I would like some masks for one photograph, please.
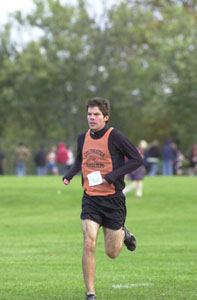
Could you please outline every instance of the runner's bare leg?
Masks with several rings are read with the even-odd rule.
[[[103,228],[104,233],[105,245],[105,250],[107,255],[111,258],[116,258],[119,254],[122,248],[124,243],[124,239],[125,235],[124,232],[121,227],[119,230],[112,230],[107,228]]]
[[[82,265],[85,284],[86,284],[87,292],[93,292],[95,295],[95,288],[94,284],[95,278],[95,270],[96,266],[94,253],[95,251],[96,245],[96,241],[100,225],[97,223],[91,220],[87,219],[83,220],[82,221],[82,229],[84,237],[84,244],[82,260]]]

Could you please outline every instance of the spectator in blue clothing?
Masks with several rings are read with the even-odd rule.
[[[173,175],[173,167],[174,155],[174,151],[171,139],[168,138],[163,146],[162,151],[162,175],[166,175],[168,176]]]

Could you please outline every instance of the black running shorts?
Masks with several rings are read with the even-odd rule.
[[[124,226],[126,215],[125,197],[124,195],[116,196],[111,195],[109,196],[89,196],[85,193],[82,199],[82,206],[81,219],[89,219],[97,223],[106,228],[112,229],[113,230],[117,230]]]

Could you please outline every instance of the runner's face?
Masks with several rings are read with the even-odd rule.
[[[105,117],[98,107],[94,106],[96,107],[89,107],[88,110],[87,118],[88,122],[89,128],[95,132],[100,130],[103,129],[106,123],[107,120],[108,122],[109,117],[107,114]]]

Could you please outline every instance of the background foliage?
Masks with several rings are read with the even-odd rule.
[[[52,142],[63,140],[73,143],[80,132],[86,129],[86,113],[85,104],[88,98],[99,96],[111,99],[112,108],[111,125],[120,129],[136,144],[142,138],[149,142],[155,138],[159,139],[161,145],[168,136],[176,141],[185,153],[189,153],[192,144],[197,141],[197,120],[196,116],[197,104],[197,1],[130,1],[122,1],[118,4],[104,10],[102,16],[96,19],[91,13],[85,0],[79,0],[77,5],[64,4],[59,0],[34,0],[34,9],[29,15],[24,15],[19,11],[15,12],[8,24],[3,27],[0,32],[0,135],[2,147],[11,149],[20,140],[26,141],[29,146],[36,147],[42,141]],[[24,42],[22,35],[24,28],[28,34],[28,40]],[[14,29],[17,33],[17,39],[13,40],[11,33]],[[36,29],[40,33],[35,36],[33,33]]]

